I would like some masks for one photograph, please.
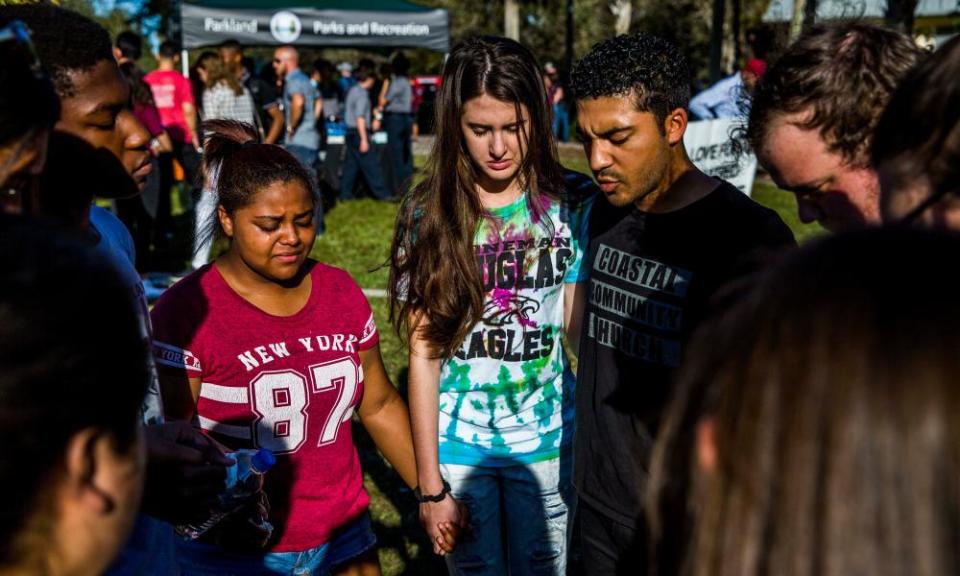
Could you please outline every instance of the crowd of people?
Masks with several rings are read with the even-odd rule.
[[[140,199],[119,200],[116,211],[133,236],[140,270],[182,271],[182,254],[176,253],[175,225],[171,216],[171,189],[180,180],[190,191],[188,206],[194,208],[194,238],[205,238],[205,226],[216,207],[215,196],[201,172],[203,121],[233,120],[254,126],[263,142],[281,145],[301,162],[324,193],[317,207],[317,235],[324,233],[324,206],[365,193],[379,200],[396,200],[407,191],[413,174],[412,144],[415,106],[407,58],[399,51],[378,76],[373,60],[363,59],[356,68],[346,63],[338,72],[330,62],[322,58],[305,67],[296,48],[285,46],[276,50],[271,63],[258,72],[240,43],[232,39],[197,55],[188,78],[182,75],[181,52],[175,43],[166,40],[159,45],[156,70],[145,72],[136,67],[143,49],[141,37],[127,30],[115,38],[114,55],[132,89],[136,116],[151,134],[150,147],[155,168]],[[194,242],[190,269],[198,269],[210,260],[212,245],[208,242]],[[380,131],[387,137],[384,153],[375,153],[374,133]],[[330,146],[339,137],[338,146]]]
[[[291,46],[277,47],[272,64],[282,90],[246,70],[241,45],[231,42],[197,60],[201,94],[179,72],[176,46],[161,44],[158,71],[138,71],[139,37],[124,33],[113,41],[100,25],[71,10],[40,4],[0,7],[0,393],[0,430],[6,431],[0,476],[11,497],[0,521],[0,572],[54,574],[379,574],[377,544],[352,423],[356,419],[417,500],[423,531],[452,574],[943,575],[960,573],[955,546],[960,539],[960,407],[957,284],[948,263],[960,248],[959,38],[930,54],[901,33],[862,22],[812,27],[764,70],[748,63],[755,84],[742,137],[780,187],[796,195],[801,220],[818,221],[832,233],[799,247],[778,214],[692,164],[683,143],[691,105],[691,71],[681,50],[645,32],[603,40],[578,61],[561,96],[528,48],[504,37],[475,37],[458,42],[445,63],[436,105],[435,140],[421,182],[402,191],[389,263],[389,319],[410,348],[407,398],[390,381],[379,350],[380,329],[364,293],[348,273],[308,257],[324,221],[316,167],[327,117],[342,117],[346,125],[344,180],[362,175],[376,197],[392,197],[370,170],[371,132],[379,122],[390,135],[395,171],[411,176],[404,140],[411,134],[409,62],[398,56],[384,85],[375,89],[372,62],[349,67],[319,62],[312,83]],[[198,183],[197,243],[208,252],[149,310],[139,272],[137,226],[160,228],[161,191],[175,161]],[[221,502],[228,470],[248,448],[268,449],[277,459],[251,500],[197,540],[174,528],[204,520]],[[560,166],[556,141],[557,101],[574,98],[577,130],[593,179]],[[119,216],[93,204],[94,197],[116,199]],[[213,242],[225,249],[207,263]]]

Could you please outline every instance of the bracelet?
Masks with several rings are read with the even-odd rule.
[[[423,495],[419,486],[414,488],[414,496],[418,503],[424,503],[429,502],[436,503],[441,502],[451,492],[451,488],[448,482],[444,478],[442,481],[443,487],[440,493],[435,495]]]

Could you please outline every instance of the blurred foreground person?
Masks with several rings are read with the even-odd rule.
[[[78,13],[47,5],[0,6],[0,26],[19,18],[33,31],[40,62],[51,78],[62,113],[50,143],[48,165],[40,182],[39,215],[53,219],[88,242],[100,260],[116,270],[128,287],[125,296],[141,312],[140,339],[149,341],[150,327],[142,285],[133,264],[133,247],[129,234],[113,214],[90,205],[92,195],[135,195],[149,173],[147,143],[150,137],[131,112],[129,88],[115,62],[106,30]],[[208,502],[222,489],[224,465],[230,463],[215,446],[185,423],[164,423],[156,380],[143,399],[142,411],[150,465],[144,509],[151,514],[175,521],[183,510]],[[164,574],[172,564],[166,552],[172,553],[172,530],[142,515],[121,558],[118,573]],[[0,127],[20,120],[2,116]],[[14,68],[16,59],[3,59],[2,66]],[[0,93],[16,87],[0,83]]]
[[[960,230],[960,147],[960,38],[955,38],[942,47],[930,58],[911,71],[894,95],[879,122],[874,136],[872,157],[880,178],[882,216],[886,223],[918,223],[925,226]]]
[[[0,216],[0,304],[0,432],[5,440],[0,456],[0,489],[7,496],[0,517],[0,572],[5,574],[100,575],[121,548],[131,530],[142,492],[145,462],[138,415],[150,378],[145,343],[140,337],[138,317],[121,280],[108,265],[96,261],[93,253],[65,240],[37,222]],[[109,366],[104,365],[104,351],[109,351]]]
[[[918,230],[878,228],[820,240],[792,254],[757,280],[753,294],[705,325],[696,338],[656,450],[652,485],[662,494],[676,483],[689,482],[689,505],[696,519],[682,574],[701,576],[848,576],[945,576],[960,571],[956,547],[960,534],[960,392],[956,382],[960,367],[960,277],[944,265],[960,254],[960,237]],[[924,276],[893,273],[891,262],[908,262]],[[667,531],[662,538],[683,537]]]
[[[824,227],[833,231],[880,224],[878,177],[869,162],[870,143],[874,128],[891,94],[908,70],[921,59],[923,52],[908,35],[862,22],[813,28],[790,46],[758,82],[752,101],[746,137],[763,167],[769,171],[777,186],[796,194],[800,219],[804,222],[818,221]]]

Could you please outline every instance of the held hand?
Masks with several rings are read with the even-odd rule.
[[[202,538],[205,542],[211,543],[229,550],[248,553],[252,550],[262,550],[269,542],[273,532],[273,527],[268,521],[270,506],[269,501],[265,493],[259,492],[246,504],[225,519],[207,535]]]
[[[438,502],[425,502],[420,504],[420,520],[433,545],[434,553],[442,556],[454,550],[457,537],[466,525],[468,517],[465,506],[449,496]]]
[[[361,154],[366,154],[369,150],[370,148],[369,141],[365,139],[361,139],[359,147],[359,150]]]
[[[144,512],[175,523],[190,521],[213,505],[224,488],[225,467],[233,463],[232,459],[224,455],[225,449],[213,440],[193,428],[187,422],[169,422],[164,424],[144,427],[148,459],[148,466],[144,498]]]
[[[451,553],[455,548],[458,540],[463,536],[468,535],[470,531],[469,524],[469,511],[464,503],[455,500],[461,516],[461,524],[441,523],[438,527],[443,538],[442,541],[437,541],[441,549],[446,553]]]

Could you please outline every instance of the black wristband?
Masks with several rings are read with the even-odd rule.
[[[440,502],[450,493],[451,488],[449,484],[446,480],[442,480],[443,484],[443,487],[440,493],[435,495],[423,495],[419,486],[414,488],[414,496],[418,503],[422,503],[431,502],[435,503]]]

